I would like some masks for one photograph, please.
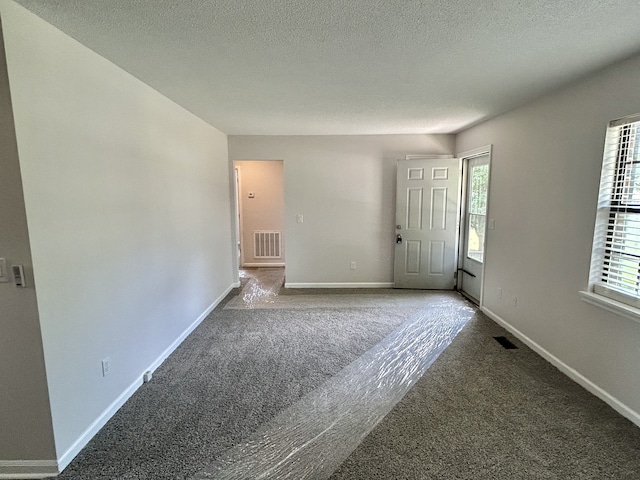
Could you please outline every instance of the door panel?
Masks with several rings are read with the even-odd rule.
[[[443,159],[423,158],[417,159],[398,160],[397,175],[396,220],[396,237],[394,278],[395,288],[436,289],[453,289],[455,284],[457,249],[457,229],[459,177],[460,172],[458,159],[449,158]]]
[[[444,275],[446,270],[445,265],[445,241],[429,241],[429,269],[428,273],[431,275]]]
[[[447,214],[447,197],[449,193],[448,188],[431,188],[431,211],[430,220],[431,218],[430,227],[431,231],[439,230],[443,231],[446,230]]]
[[[423,200],[423,189],[409,188],[407,192],[408,193],[407,206],[407,224],[406,229],[411,230],[420,230],[422,227],[422,220],[423,212],[422,214]]]
[[[406,250],[405,257],[406,255],[406,272],[409,274],[420,274],[421,254],[421,243],[418,241],[407,241]]]
[[[489,155],[485,154],[465,161],[465,218],[463,226],[463,237],[461,253],[461,269],[458,288],[478,304],[481,296],[484,260],[484,255],[488,193],[489,165]]]

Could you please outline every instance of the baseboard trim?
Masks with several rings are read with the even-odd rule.
[[[215,299],[213,303],[186,329],[182,333],[170,346],[165,349],[162,353],[145,371],[150,371],[153,373],[168,357],[200,324],[231,291],[235,287],[235,283],[230,285],[221,295]],[[141,372],[140,378],[145,372]]]
[[[89,426],[64,453],[58,460],[58,467],[60,472],[65,469],[68,465],[96,434],[108,421],[117,411],[135,392],[143,383],[141,375],[125,389]]]
[[[59,473],[57,460],[0,460],[0,479],[41,479],[57,475]]]
[[[273,267],[285,267],[285,263],[279,262],[281,263],[244,263],[241,267],[253,268],[266,267],[266,268]]]
[[[640,414],[636,412],[613,396],[571,367],[545,349],[540,345],[514,327],[489,309],[483,306],[480,310],[498,324],[507,330],[545,359],[574,381],[605,402],[615,410],[635,424],[640,427]]]
[[[393,282],[363,282],[359,283],[284,283],[285,288],[393,288],[394,284]]]
[[[223,293],[218,297],[214,301],[211,305],[207,307],[203,313],[178,336],[176,340],[159,355],[144,371],[139,374],[138,378],[122,392],[120,396],[105,409],[96,419],[78,438],[72,445],[57,461],[57,467],[61,473],[68,465],[95,435],[135,392],[143,383],[143,376],[145,372],[149,371],[153,373],[193,331],[230,292],[235,287],[235,283],[227,287]]]

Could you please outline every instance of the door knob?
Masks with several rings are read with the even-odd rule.
[[[403,241],[402,236],[401,234],[397,234],[396,239],[396,243],[398,244],[402,244]]]

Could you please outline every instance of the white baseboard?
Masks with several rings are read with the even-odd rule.
[[[0,460],[0,479],[40,479],[55,476],[59,473],[57,460]]]
[[[218,297],[214,301],[190,326],[185,329],[179,337],[168,347],[161,354],[144,372],[141,372],[140,377],[142,377],[146,371],[154,372],[169,356],[200,324],[215,308],[230,292],[234,288],[236,283],[232,284]]]
[[[273,267],[285,267],[285,263],[279,262],[281,263],[245,263],[239,268],[245,268],[243,267],[252,268],[257,268],[262,267],[266,268]]]
[[[635,424],[640,426],[640,414],[636,412],[587,378],[555,356],[486,307],[481,307],[481,311],[498,324],[510,332],[520,340],[545,359],[574,381],[605,402],[615,410]]]
[[[284,283],[285,288],[393,288],[394,284],[393,282],[364,282],[360,283]]]
[[[150,366],[145,369],[140,374],[136,380],[123,391],[117,399],[113,401],[78,438],[72,445],[57,461],[57,467],[60,471],[64,470],[75,457],[107,422],[135,392],[143,383],[143,376],[145,372],[149,371],[153,373],[186,338],[195,329],[228,294],[235,287],[233,283],[190,325],[152,362]],[[43,478],[41,477],[31,477],[34,478]]]
[[[65,469],[68,465],[96,434],[108,421],[117,411],[135,392],[143,383],[141,375],[125,389],[89,426],[64,453],[58,460],[58,467],[60,472]]]

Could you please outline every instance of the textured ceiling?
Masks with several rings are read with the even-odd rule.
[[[533,98],[609,64],[640,51],[640,1],[636,0],[394,0],[17,0],[22,5],[227,134],[347,134],[450,133],[513,108]]]

